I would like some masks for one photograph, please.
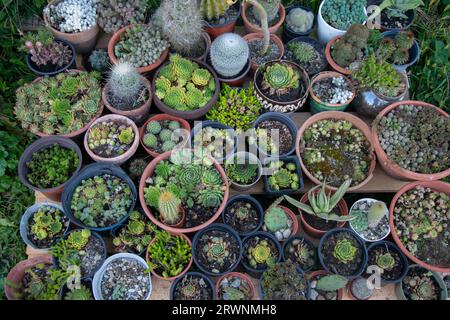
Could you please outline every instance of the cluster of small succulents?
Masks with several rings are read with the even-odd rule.
[[[61,185],[70,179],[77,168],[79,160],[78,155],[74,149],[69,149],[62,147],[55,143],[53,146],[39,151],[33,154],[30,160],[26,164],[28,171],[26,177],[29,183],[38,188],[43,189],[55,188]]]
[[[370,142],[361,131],[350,122],[346,120],[325,119],[316,122],[306,129],[301,142],[302,158],[305,165],[313,176],[320,181],[326,180],[328,184],[334,187],[339,187],[346,179],[352,179],[352,186],[359,184],[368,176],[370,163],[372,159]]]
[[[437,192],[419,185],[401,195],[397,201],[394,210],[394,217],[395,231],[409,252],[421,260],[433,265],[448,265],[450,262],[449,245],[450,233],[450,211],[448,210],[449,196],[442,192]]]
[[[97,0],[63,0],[61,1],[49,4],[44,10],[44,14],[52,26],[62,32],[71,33],[83,32],[95,26],[97,22]]]
[[[198,240],[197,247],[197,258],[200,264],[204,265],[204,268],[213,273],[216,274],[226,271],[238,261],[238,247],[239,245],[236,238],[226,231],[213,230],[204,233]]]
[[[54,77],[46,77],[36,82],[23,85],[16,91],[16,103],[14,111],[17,118],[21,123],[23,128],[33,133],[44,133],[49,135],[64,134],[68,134],[84,127],[87,123],[91,121],[100,109],[99,102],[101,98],[101,90],[98,78],[98,73],[76,72],[67,72],[58,74]]]
[[[366,200],[355,203],[350,212],[350,215],[357,217],[355,219],[350,221],[351,228],[365,239],[372,241],[376,241],[386,236],[390,231],[388,219],[388,210],[386,204],[380,201],[372,201]]]
[[[143,142],[146,147],[159,153],[162,153],[173,150],[185,137],[182,135],[187,133],[176,131],[182,128],[180,122],[173,120],[164,120],[158,121],[154,120],[156,121],[151,121],[147,124],[143,139]]]
[[[441,290],[438,284],[434,278],[432,272],[425,269],[419,267],[415,267],[410,269],[407,274],[402,281],[402,287],[404,291],[406,297],[411,300],[440,300],[440,292]]]
[[[127,62],[136,68],[148,66],[152,64],[160,58],[162,54],[169,46],[167,41],[163,38],[158,30],[150,25],[134,25],[128,28],[127,28],[120,40],[114,47],[114,54],[120,62]]]
[[[278,241],[283,241],[291,236],[292,232],[293,221],[289,215],[282,208],[277,205],[283,199],[282,197],[277,200],[268,208],[264,214],[264,223],[262,227],[263,231],[267,231],[275,235]]]
[[[194,62],[184,58],[177,54],[170,55],[170,62],[159,70],[158,76],[156,80],[156,96],[170,108],[182,111],[194,110],[204,107],[211,99],[216,89],[216,84],[215,79],[207,69],[200,68],[198,64]]]
[[[19,283],[14,284],[20,288],[19,298],[23,300],[59,300],[59,291],[69,275],[52,267],[51,265],[40,263],[32,267],[25,269],[24,275],[22,281]]]
[[[110,120],[97,123],[89,129],[87,139],[89,149],[98,156],[104,158],[112,158],[120,156],[129,150],[135,138],[135,135],[132,126],[118,121]]]
[[[314,21],[314,13],[310,11],[305,10],[299,7],[296,7],[289,11],[285,21],[288,28],[294,32],[299,33],[304,33],[312,29]]]
[[[235,146],[234,134],[234,130],[228,129],[215,128],[210,126],[203,127],[199,132],[195,132],[195,136],[193,138],[193,145],[195,149],[201,150],[202,153],[211,155],[214,159],[221,159],[225,158],[230,155],[233,151]]]
[[[146,17],[145,13],[147,8],[144,0],[117,0],[113,1],[105,0],[100,0],[97,7],[98,15],[98,25],[107,33],[113,33],[117,31],[121,28],[128,25],[138,23],[143,23]]]
[[[118,177],[107,174],[103,174],[92,177],[82,181],[75,189],[71,201],[71,209],[75,218],[79,220],[85,225],[91,227],[107,227],[117,222],[127,215],[133,202],[132,199],[133,195],[131,189],[127,183]]]
[[[362,60],[365,56],[367,51],[368,43],[371,32],[366,26],[359,24],[354,24],[349,27],[348,31],[333,44],[331,51],[331,56],[336,63],[340,66],[344,68],[350,68],[351,70],[353,64],[358,62]]]
[[[337,77],[331,77],[318,80],[314,82],[313,87],[313,91],[314,93],[320,101],[329,104],[343,104],[349,101],[355,94],[350,90],[350,84],[348,80],[341,76]]]
[[[261,84],[261,88],[268,91],[269,95],[275,95],[279,96],[290,93],[291,91],[299,88],[300,84],[299,80],[300,76],[299,72],[289,65],[282,62],[278,62],[268,66],[263,70],[263,80]]]
[[[428,174],[441,172],[450,167],[450,157],[449,138],[450,132],[449,119],[441,114],[433,108],[404,104],[394,109],[381,119],[377,126],[378,138],[382,148],[386,153],[389,159],[404,169],[420,173]]]
[[[278,160],[279,161],[271,161],[269,164],[267,169],[269,170],[270,174],[268,178],[268,184],[269,188],[275,191],[290,189],[297,190],[300,186],[299,177],[297,173],[297,168],[295,163]]]
[[[227,162],[225,169],[228,178],[232,181],[239,184],[244,185],[248,185],[253,183],[258,177],[258,163],[250,163],[247,159],[243,161],[236,156],[235,156],[232,162]]]
[[[237,276],[231,275],[222,279],[219,285],[219,296],[221,300],[250,300],[254,297],[251,296],[252,291],[250,282],[249,284],[246,279]]]
[[[210,56],[211,64],[215,70],[217,72],[222,76],[229,78],[237,76],[244,68],[248,62],[250,52],[248,44],[241,36],[233,33],[224,33],[215,39],[212,43],[210,50]]]
[[[47,248],[54,244],[64,233],[69,224],[69,221],[62,211],[55,207],[47,205],[42,205],[38,211],[33,214],[28,224],[28,234],[32,243],[42,248]]]
[[[244,246],[247,249],[244,253],[244,258],[250,267],[257,269],[263,269],[274,265],[277,261],[279,257],[279,253],[274,243],[269,239],[264,238],[259,236],[254,236],[247,240]]]
[[[397,65],[401,65],[407,63],[410,58],[409,49],[414,45],[415,37],[413,31],[399,31],[394,38],[386,37],[379,42],[378,47],[376,51],[376,55],[381,59],[386,60],[393,63]]]
[[[101,73],[105,72],[110,66],[110,62],[108,54],[106,50],[96,49],[97,50],[93,50],[89,56],[88,60],[93,70],[97,71]]]
[[[367,18],[367,17],[364,11],[366,4],[366,0],[355,0],[351,1],[345,0],[326,0],[323,5],[321,13],[325,21],[335,28],[341,30],[346,30],[353,24],[362,24]]]

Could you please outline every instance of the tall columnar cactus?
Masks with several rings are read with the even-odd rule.
[[[255,11],[259,13],[258,14],[264,38],[263,46],[260,53],[263,57],[267,52],[270,44],[270,33],[268,25],[268,15],[264,7],[256,0],[247,0],[253,7],[254,12]]]
[[[180,210],[181,200],[177,197],[170,191],[165,191],[160,193],[158,201],[158,208],[163,222],[170,225],[176,224],[180,222]]]
[[[201,0],[200,6],[203,17],[207,18],[207,20],[218,19],[228,10],[230,6],[234,4],[238,0]]]
[[[279,10],[281,0],[258,0],[261,5],[262,5],[266,12],[268,17],[269,22],[270,21],[274,20]],[[253,7],[253,13],[255,17],[259,20],[260,20],[260,12],[257,8]]]
[[[125,105],[129,105],[130,106],[134,105],[136,98],[142,90],[143,86],[143,78],[131,64],[127,63],[120,63],[113,66],[111,70],[108,82],[109,88],[113,99],[120,101]]]
[[[230,78],[238,75],[244,69],[249,57],[249,47],[247,42],[239,35],[232,33],[225,33],[214,40],[211,47],[210,56],[212,65],[217,72],[221,75]]]

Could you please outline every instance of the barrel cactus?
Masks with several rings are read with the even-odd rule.
[[[181,200],[177,197],[170,191],[165,191],[160,193],[158,201],[158,208],[163,222],[170,225],[177,224],[180,220],[181,216],[180,215],[180,208]]]
[[[117,105],[116,101],[120,101],[122,105],[130,106],[134,106],[136,98],[142,91],[144,84],[144,79],[130,63],[124,62],[113,66],[110,73],[108,81],[110,97],[113,104]]]
[[[210,56],[212,65],[217,72],[221,75],[230,78],[238,75],[244,68],[248,61],[250,49],[247,42],[239,35],[232,33],[225,33],[215,39],[211,46]]]
[[[203,15],[203,16],[207,18],[207,20],[219,19],[228,10],[230,6],[234,4],[238,0],[201,0],[200,8]]]

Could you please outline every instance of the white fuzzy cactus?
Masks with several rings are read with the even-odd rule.
[[[217,72],[222,76],[230,78],[238,75],[243,69],[247,63],[249,56],[249,47],[247,42],[239,35],[232,33],[225,33],[215,39],[211,45],[210,56],[212,65]]]
[[[51,25],[59,30],[59,31],[67,33],[73,33],[86,31],[96,25],[97,21],[97,14],[96,10],[97,4],[97,0],[63,0],[47,6],[44,10],[44,14]]]
[[[110,96],[112,104],[117,108],[122,109],[119,105],[130,106],[134,106],[137,99],[142,93],[143,89],[145,89],[143,78],[131,64],[124,62],[113,66],[110,73],[108,81]]]

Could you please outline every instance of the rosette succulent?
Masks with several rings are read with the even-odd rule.
[[[351,241],[347,239],[341,239],[343,240],[338,240],[334,247],[333,256],[342,263],[346,264],[354,260],[357,250],[357,248],[353,245]]]
[[[104,158],[114,158],[122,155],[130,149],[135,139],[135,135],[132,126],[126,123],[119,121],[110,120],[108,121],[99,122],[92,126],[87,133],[87,141],[89,149],[98,156]]]
[[[263,73],[262,89],[268,91],[270,95],[278,95],[278,96],[286,94],[294,90],[299,88],[299,80],[300,76],[298,71],[291,66],[285,63],[279,62],[280,63],[275,63],[264,68]]]
[[[157,227],[143,215],[137,211],[130,212],[130,217],[127,223],[122,227],[118,233],[113,239],[113,243],[117,252],[125,252],[130,250],[136,253],[140,253],[146,248],[147,248],[151,241],[154,237],[157,229]]]

